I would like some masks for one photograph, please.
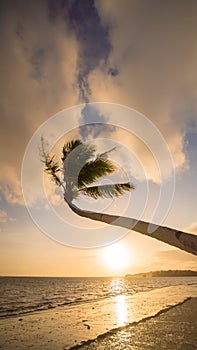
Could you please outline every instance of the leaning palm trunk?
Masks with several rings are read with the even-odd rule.
[[[67,203],[72,211],[79,215],[79,216],[88,218],[95,221],[105,222],[105,223],[125,228],[133,230],[137,232],[156,239],[166,243],[180,249],[193,254],[197,256],[197,236],[192,234],[186,233],[181,231],[166,227],[151,224],[151,228],[153,232],[150,233],[148,229],[150,224],[150,223],[142,221],[137,220],[132,218],[113,215],[83,210],[76,206],[72,203]]]
[[[62,167],[55,161],[54,157],[47,154],[44,147],[44,140],[41,138],[41,152],[45,166],[45,172],[51,177],[55,184],[63,189],[64,196],[64,200],[75,213],[83,217],[136,231],[140,233],[151,237],[188,252],[197,255],[197,236],[173,229],[156,225],[130,218],[107,214],[82,210],[73,204],[73,199],[77,199],[80,194],[85,195],[94,199],[105,198],[114,198],[124,194],[124,192],[133,190],[136,187],[131,183],[121,183],[102,185],[96,185],[95,182],[104,176],[111,174],[116,170],[115,164],[106,157],[114,148],[101,154],[95,154],[96,150],[95,146],[90,144],[85,144],[80,140],[73,140],[64,145],[62,157]],[[60,176],[63,172],[63,178]],[[149,229],[151,227],[151,233]]]

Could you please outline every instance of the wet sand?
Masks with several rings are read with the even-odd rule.
[[[175,350],[179,349],[184,350],[197,349],[197,289],[195,285],[177,286],[167,287],[146,292],[138,293],[131,297],[120,295],[116,297],[88,303],[84,303],[67,307],[61,307],[18,317],[13,317],[0,320],[0,350],[30,349],[41,350],[66,350],[71,348],[75,349],[102,350],[108,349],[125,350],[131,349],[134,350],[147,350],[151,349],[158,350],[162,349]],[[86,342],[81,346],[81,342]]]
[[[142,321],[135,325],[132,325],[121,330],[115,331],[111,334],[101,336],[96,341],[73,348],[73,350],[81,349],[82,350],[110,350],[114,349],[119,350],[183,350],[197,350],[197,298],[192,298],[179,305],[175,306],[166,311],[166,309],[159,314],[148,319]]]

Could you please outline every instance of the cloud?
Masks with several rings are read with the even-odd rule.
[[[88,139],[88,138],[93,139],[95,139],[99,137],[104,137],[108,135],[109,135],[116,130],[115,126],[108,124],[107,125],[108,120],[107,116],[106,116],[100,112],[92,105],[87,103],[82,110],[81,114],[81,118],[79,120],[79,125],[81,125],[79,129],[80,131],[80,135],[84,141]]]
[[[176,171],[182,171],[188,169],[188,164],[184,148],[185,135],[190,131],[197,132],[197,92],[195,87],[197,83],[196,63],[197,53],[196,37],[197,25],[195,15],[197,8],[197,3],[193,0],[186,6],[184,1],[163,2],[159,4],[153,0],[149,2],[135,2],[124,0],[120,6],[118,1],[110,2],[98,0],[96,5],[103,23],[109,27],[110,42],[112,47],[109,57],[109,64],[117,68],[119,74],[114,77],[107,74],[108,68],[101,65],[91,72],[89,79],[92,92],[92,100],[112,102],[123,104],[135,109],[147,116],[159,129],[165,138],[172,153]],[[143,156],[141,151],[141,161],[145,162],[152,159]],[[148,178],[155,181],[154,174]]]
[[[30,138],[39,125],[52,115],[64,108],[74,105],[79,101],[79,95],[84,102],[93,101],[103,101],[119,103],[135,108],[146,115],[160,130],[165,137],[172,153],[177,171],[188,167],[184,146],[185,132],[197,130],[197,112],[196,93],[197,74],[195,69],[197,53],[195,35],[197,28],[195,15],[197,6],[195,0],[186,5],[181,1],[167,2],[157,5],[153,0],[148,4],[144,2],[133,2],[124,0],[121,6],[117,0],[112,3],[104,1],[65,1],[59,0],[28,3],[24,0],[4,1],[0,3],[1,53],[0,73],[1,77],[1,108],[0,112],[1,122],[0,154],[3,171],[0,176],[1,190],[9,201],[22,204],[20,184],[20,169],[25,148]],[[96,112],[87,105],[83,109],[79,123],[93,123],[97,120],[97,126],[81,127],[81,135],[82,139],[115,134],[119,142],[123,136],[122,131],[110,126],[110,115]],[[137,140],[125,138],[126,146],[135,151],[141,162],[145,166],[148,178],[158,183],[158,174],[153,157]],[[166,178],[171,175],[166,172]]]
[[[1,62],[0,66],[1,82],[0,94],[1,98],[1,109],[0,111],[1,119],[0,157],[3,170],[0,176],[1,188],[8,201],[21,204],[20,171],[23,156],[27,144],[37,127],[49,117],[64,108],[72,105],[76,103],[77,97],[74,92],[75,88],[74,84],[77,61],[77,42],[66,26],[65,20],[59,16],[52,21],[49,15],[48,1],[36,2],[27,5],[26,1],[22,1],[16,0],[14,3],[9,1],[1,1],[0,21],[1,33],[2,33],[0,41],[1,49]]]
[[[0,211],[0,222],[3,223],[7,222],[8,218],[7,213],[5,211],[1,210]]]
[[[91,88],[88,80],[90,72],[97,68],[100,63],[106,64],[108,60],[109,54],[111,50],[111,44],[109,39],[109,35],[108,26],[102,23],[98,12],[96,6],[95,8],[94,0],[90,0],[83,2],[79,0],[75,0],[71,2],[67,2],[68,12],[68,22],[71,28],[75,34],[78,41],[79,47],[78,55],[77,80],[80,93],[81,97],[84,102],[88,102],[91,94]],[[118,71],[115,70],[110,72],[115,74]]]
[[[0,67],[1,81],[0,95],[1,99],[1,125],[0,152],[1,162],[4,169],[0,176],[0,189],[8,201],[14,203],[23,203],[20,184],[20,170],[25,149],[35,130],[48,118],[66,107],[74,105],[79,101],[79,93],[84,102],[88,101],[90,93],[89,75],[100,63],[106,66],[111,48],[108,26],[102,23],[98,12],[92,0],[85,2],[82,7],[81,1],[50,1],[34,2],[29,5],[23,0],[16,0],[14,4],[11,0],[1,2],[0,26],[2,35],[0,40],[1,48],[1,63]],[[89,107],[85,106],[80,122],[87,122]],[[93,129],[89,125],[89,130],[81,129],[81,135],[89,137]],[[94,130],[97,136],[103,131],[103,127],[97,125]],[[108,122],[104,115],[96,116],[101,123]],[[118,75],[118,70],[111,68],[109,75],[114,76]],[[93,118],[90,123],[95,123]]]
[[[0,210],[0,223],[5,223],[11,221],[15,221],[15,219],[11,217],[9,217],[6,211],[2,210]]]
[[[21,189],[21,186],[19,173],[17,168],[8,164],[4,164],[4,170],[0,178],[1,182],[0,183],[0,191],[8,202],[14,204],[18,203],[16,204],[24,205],[24,202]]]

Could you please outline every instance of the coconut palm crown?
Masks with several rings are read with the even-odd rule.
[[[55,156],[46,154],[44,147],[44,142],[42,138],[42,156],[45,167],[45,172],[50,175],[52,180],[59,186],[63,188],[65,202],[71,203],[73,199],[76,199],[80,194],[91,197],[96,200],[100,198],[111,198],[123,195],[126,191],[130,191],[136,187],[131,182],[111,184],[99,185],[95,183],[100,179],[115,172],[116,168],[115,164],[110,160],[108,158],[108,153],[115,149],[113,149],[97,155],[95,145],[91,144],[87,144],[78,139],[68,142],[64,145],[62,150],[61,165],[55,160]]]
[[[134,185],[131,182],[102,185],[97,184],[98,180],[104,176],[112,174],[116,170],[116,166],[112,161],[108,159],[108,155],[113,149],[101,154],[96,154],[96,147],[91,144],[86,144],[79,140],[74,140],[65,144],[62,151],[61,165],[55,160],[55,156],[46,153],[44,145],[44,141],[42,138],[41,143],[41,151],[42,157],[45,167],[45,172],[50,175],[55,184],[59,186],[63,189],[64,199],[72,211],[78,215],[89,219],[104,222],[108,224],[126,228],[156,239],[195,255],[197,255],[197,236],[195,235],[171,228],[157,225],[151,223],[151,230],[149,230],[150,223],[128,217],[114,215],[89,211],[80,208],[73,204],[73,199],[77,199],[80,194],[92,197],[93,199],[104,198],[112,198],[122,195],[127,191],[134,189]]]

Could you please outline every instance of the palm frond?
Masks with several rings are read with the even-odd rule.
[[[108,159],[96,158],[95,160],[87,162],[83,167],[79,173],[78,180],[78,187],[81,188],[86,185],[89,185],[96,181],[101,177],[105,176],[114,172],[115,170],[115,165],[109,160]]]
[[[89,187],[85,187],[81,189],[80,190],[81,193],[95,199],[104,198],[110,198],[117,197],[124,194],[125,191],[130,191],[136,188],[135,187],[133,184],[129,183],[115,184],[105,185],[101,185]]]
[[[52,156],[46,156],[44,160],[45,168],[45,172],[49,174],[54,182],[58,185],[60,186],[61,185],[61,181],[57,173],[60,172],[60,168],[58,162],[55,161],[55,157],[54,155]]]
[[[78,140],[73,140],[66,143],[63,147],[62,153],[63,152],[62,158],[63,162],[65,159],[71,151],[77,147],[82,144],[82,141],[77,139]]]
[[[51,176],[52,180],[57,184],[55,185],[61,186],[62,184],[60,179],[57,173],[60,172],[60,167],[57,161],[55,161],[55,155],[51,156],[47,153],[46,148],[48,145],[48,141],[47,143],[43,136],[42,138],[41,136],[41,145],[39,149],[41,156],[42,159],[41,160],[44,164],[45,166],[44,171]]]
[[[94,145],[90,144],[85,144],[81,142],[83,141],[77,140],[73,140],[69,142],[68,142],[64,145],[63,150],[62,161],[64,162],[68,157],[71,159],[75,158],[75,160],[81,159],[82,158],[86,161],[88,161],[92,156],[93,158],[96,149]]]
[[[107,158],[109,152],[111,152],[116,148],[113,148],[104,153],[96,154],[96,149],[95,145],[89,144],[85,144],[79,140],[74,140],[66,143],[63,148],[63,154],[61,159],[63,163],[61,167],[56,160],[54,155],[49,155],[45,150],[45,142],[43,138],[41,140],[41,151],[45,168],[45,172],[50,175],[52,179],[58,186],[62,186],[64,190],[64,194],[65,198],[73,199],[78,197],[79,194],[83,194],[91,197],[95,199],[102,198],[112,198],[124,194],[125,191],[129,191],[135,188],[135,186],[129,182],[125,183],[91,186],[93,184],[100,178],[113,173],[116,169],[115,164]],[[63,179],[61,173],[61,172],[63,172]]]
[[[116,145],[115,147],[112,148],[107,151],[104,152],[97,155],[97,158],[107,158],[109,153],[110,153],[117,149]]]
[[[95,156],[95,151],[96,149],[94,145],[90,144],[85,144],[81,143],[81,144],[77,142],[74,145],[73,151],[69,150],[66,155],[66,153],[64,153],[62,158],[63,162],[64,176],[64,181],[67,182],[74,182],[77,186],[77,182],[78,176],[81,170],[84,166],[86,164],[92,160]]]

